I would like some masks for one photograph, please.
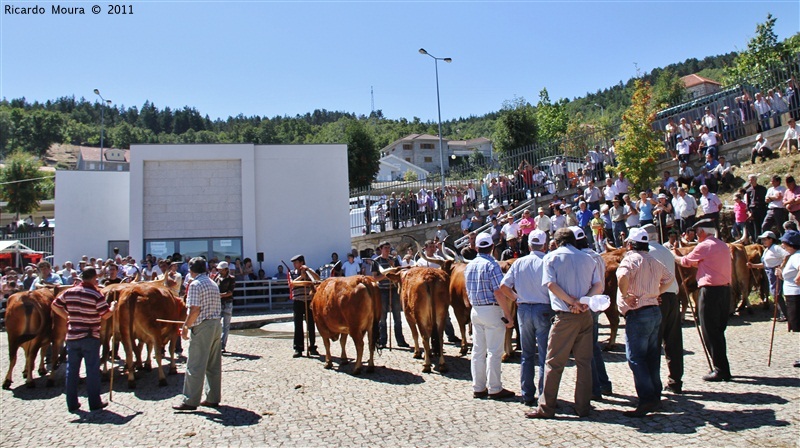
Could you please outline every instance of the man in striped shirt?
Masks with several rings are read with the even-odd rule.
[[[626,357],[633,374],[635,387],[639,400],[636,410],[623,412],[626,417],[643,417],[659,407],[661,391],[660,366],[660,349],[659,330],[662,318],[659,306],[659,296],[669,288],[674,278],[664,265],[649,254],[649,236],[647,230],[640,228],[633,228],[625,242],[628,250],[616,271],[618,282],[617,304],[621,314],[626,318]]]
[[[67,369],[65,390],[68,410],[74,412],[81,407],[77,393],[81,360],[83,360],[86,372],[86,386],[90,410],[100,410],[109,404],[101,400],[100,389],[99,351],[100,347],[99,331],[102,321],[112,316],[116,303],[115,301],[110,307],[97,287],[97,271],[91,267],[83,270],[81,274],[81,283],[67,290],[53,302],[52,311],[68,321],[66,340],[67,356]]]

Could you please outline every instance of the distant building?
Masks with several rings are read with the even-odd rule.
[[[130,150],[126,149],[108,148],[104,149],[104,159],[101,165],[100,148],[80,146],[79,149],[78,158],[76,166],[76,170],[83,171],[129,171],[130,167]]]
[[[428,171],[412,163],[402,159],[392,153],[383,157],[379,161],[379,171],[376,177],[376,181],[392,181],[404,179],[403,178],[406,172],[411,171],[417,175],[417,180],[425,180],[429,174]]]
[[[428,172],[440,172],[439,137],[434,135],[424,134],[411,134],[389,144],[380,151],[383,157],[393,155],[401,160],[414,165]],[[488,160],[492,158],[493,146],[491,140],[481,137],[476,139],[464,140],[452,140],[443,139],[444,149],[444,169],[449,171],[451,158],[468,158],[476,149]]]
[[[713,80],[695,74],[691,74],[681,78],[686,88],[689,98],[697,98],[717,92],[721,90],[721,84]]]

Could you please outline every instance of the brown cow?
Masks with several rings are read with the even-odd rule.
[[[134,354],[139,354],[139,350],[134,344],[135,339],[139,339],[155,352],[159,381],[159,386],[166,386],[167,382],[161,366],[162,352],[167,342],[170,342],[170,374],[176,373],[174,354],[175,341],[178,336],[176,324],[160,323],[155,320],[159,319],[181,321],[186,317],[186,307],[182,299],[175,297],[169,289],[153,283],[142,283],[123,288],[119,292],[119,302],[114,327],[118,332],[126,354],[126,364],[128,371],[128,388],[135,388],[135,371]]]
[[[440,355],[435,369],[440,372],[446,372],[447,368],[443,351],[443,339],[444,327],[449,316],[450,299],[449,294],[449,277],[441,268],[419,267],[414,267],[409,269],[395,268],[381,271],[391,280],[401,285],[400,295],[405,315],[411,329],[414,342],[414,359],[422,359],[422,352],[419,345],[419,336],[421,335],[425,353],[424,358],[423,373],[431,373],[432,351]],[[431,348],[431,338],[435,335],[438,347]]]
[[[347,335],[352,338],[356,348],[356,361],[353,372],[354,376],[361,373],[364,344],[364,332],[368,335],[369,353],[368,365],[366,370],[369,374],[375,370],[373,360],[381,311],[380,293],[376,283],[371,277],[358,275],[349,277],[330,277],[318,285],[310,305],[313,313],[316,325],[325,346],[325,369],[332,369],[330,342],[340,338],[341,350],[341,365],[346,365],[348,360],[345,350]]]
[[[12,373],[16,363],[18,349],[22,347],[25,352],[25,367],[22,375],[26,378],[26,386],[30,388],[36,387],[33,381],[33,370],[37,355],[41,352],[40,365],[38,372],[42,376],[46,375],[45,356],[48,347],[52,344],[52,366],[46,385],[50,388],[54,383],[54,374],[58,367],[60,358],[60,354],[66,335],[66,320],[52,313],[51,306],[55,296],[59,291],[53,288],[42,288],[32,291],[24,291],[16,293],[8,298],[6,313],[6,330],[8,339],[10,364],[2,389],[9,389],[12,382]],[[63,290],[67,288],[56,288]]]
[[[607,247],[606,251],[600,254],[605,264],[605,282],[603,294],[609,296],[612,301],[612,305],[605,310],[605,314],[609,322],[610,332],[609,338],[603,350],[611,350],[615,344],[620,322],[620,315],[617,306],[613,305],[616,299],[618,286],[617,282],[616,271],[627,250],[625,247],[619,248]]]

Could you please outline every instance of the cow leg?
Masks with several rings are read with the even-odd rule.
[[[406,312],[407,321],[411,330],[414,343],[414,347],[413,356],[414,359],[423,359],[422,352],[419,345],[419,333],[417,327],[416,319],[408,312]]]
[[[9,341],[9,359],[10,363],[5,380],[3,383],[2,388],[6,390],[9,390],[12,383],[12,373],[16,363],[17,359],[17,354],[19,347],[16,343],[16,341]]]
[[[363,354],[364,344],[363,332],[358,330],[354,330],[356,331],[351,331],[350,335],[353,340],[355,346],[356,352],[356,359],[353,371],[353,375],[360,375],[362,366],[362,358]],[[344,334],[342,340],[345,340]]]
[[[177,375],[177,370],[175,358],[175,348],[177,341],[178,335],[173,334],[170,339],[169,344],[169,348],[170,362],[169,366],[168,375]]]
[[[466,356],[468,352],[468,344],[467,331],[468,319],[461,315],[461,313],[456,313],[456,316],[461,336],[461,341],[460,356]]]
[[[29,342],[24,345],[26,358],[25,361],[25,366],[24,373],[25,371],[26,386],[29,388],[35,388],[35,384],[33,380],[33,369],[35,361],[39,351],[40,347],[39,343],[35,339]]]
[[[142,370],[149,373],[152,369],[151,354],[151,345],[142,340],[141,339],[137,345],[138,360]],[[142,349],[146,349],[146,359],[142,360]]]
[[[613,349],[615,344],[620,322],[620,316],[618,308],[615,306],[611,306],[604,312],[609,321],[610,331],[610,335],[608,340],[607,340],[603,349],[605,351],[609,351]]]
[[[424,348],[424,352],[423,373],[430,373],[432,361],[431,360],[432,356],[430,344],[430,332],[425,333],[421,332],[422,333],[422,340]],[[415,346],[416,344],[416,331],[413,330],[416,327],[411,327],[412,329],[412,333],[415,337]],[[441,337],[439,340],[441,341]],[[416,353],[415,356],[416,359]]]
[[[346,354],[346,346],[347,334],[342,334],[340,339],[341,351],[340,364],[341,366],[349,364],[349,360]]]
[[[370,373],[374,372],[374,360],[373,360],[376,343],[376,339],[377,335],[376,333],[377,329],[377,321],[374,325],[368,325],[367,334],[369,353],[368,365],[366,369],[366,373]]]
[[[449,370],[446,364],[444,356],[444,331],[445,319],[449,319],[449,315],[439,318],[439,324],[437,325],[438,341],[438,345],[437,349],[439,354],[439,358],[435,370],[441,373],[447,372]]]
[[[331,342],[331,338],[325,334],[321,334],[321,336],[325,350],[325,362],[324,369],[332,369],[331,347],[330,346]]]
[[[39,352],[39,367],[37,372],[41,378],[47,374],[46,359],[47,350],[50,349],[55,353],[55,347],[52,345],[44,345]],[[57,366],[57,354],[54,354],[53,366]]]
[[[123,348],[125,352],[125,362],[128,373],[128,389],[135,389],[136,385],[135,376],[134,348],[132,337],[127,330],[121,326],[120,330]]]
[[[162,349],[164,345],[161,338],[156,338],[153,348],[155,353],[156,367],[158,374],[158,383],[159,387],[163,387],[167,386],[167,382],[166,377],[162,368],[162,360],[163,358]],[[150,349],[148,346],[148,359],[150,355]],[[148,365],[150,364],[148,360]]]
[[[513,356],[514,351],[513,350],[513,329],[505,328],[504,345],[504,352],[501,358],[502,362],[506,362],[510,361]]]

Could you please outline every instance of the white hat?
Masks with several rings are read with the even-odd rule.
[[[586,237],[584,230],[577,226],[571,226],[567,228],[572,231],[572,232],[576,240],[585,239]]]
[[[775,241],[778,239],[775,233],[771,231],[765,231],[757,238],[759,239],[770,238]]]
[[[540,246],[545,244],[547,239],[547,234],[541,230],[537,229],[530,232],[529,237],[529,246]]]
[[[757,135],[755,139],[757,140],[755,141],[761,140],[762,136],[762,134],[760,133],[758,134]]]
[[[628,238],[626,238],[625,242],[631,241],[643,243],[649,243],[649,237],[648,233],[645,229],[639,228],[631,228]]]
[[[513,233],[506,236],[506,241],[516,240],[517,239],[517,235]]]
[[[225,261],[218,263],[217,266],[216,266],[218,270],[228,269],[229,268],[229,264]]]
[[[653,224],[647,224],[643,226],[641,226],[641,229],[645,231],[651,238],[651,240],[657,238],[658,234],[658,232],[656,228]]]
[[[494,243],[491,234],[485,232],[481,232],[476,239],[476,246],[480,248],[486,248],[492,246]]]

